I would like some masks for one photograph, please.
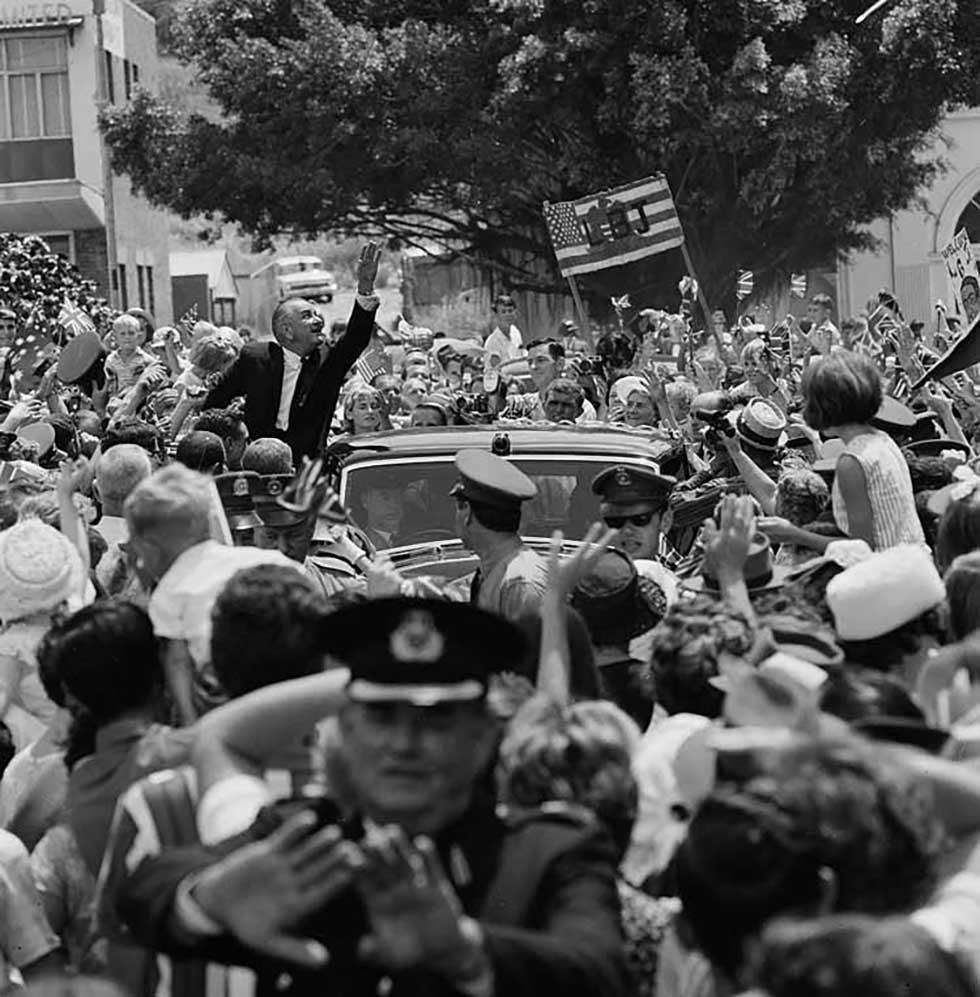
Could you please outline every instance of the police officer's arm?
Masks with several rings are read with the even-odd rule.
[[[259,775],[265,770],[267,761],[278,750],[296,741],[297,732],[311,731],[320,721],[336,713],[344,701],[349,672],[346,668],[336,668],[314,675],[274,684],[234,700],[210,712],[199,720],[192,757],[197,773],[199,790],[203,804],[205,793],[222,780],[241,775]]]
[[[777,490],[777,484],[743,451],[738,435],[730,436],[722,435],[722,442],[753,498],[758,501],[765,515],[774,515]]]
[[[483,942],[492,970],[496,994],[512,997],[538,997],[542,994],[560,994],[564,997],[625,997],[633,991],[624,951],[619,900],[615,883],[615,858],[606,838],[594,834],[560,856],[546,872],[539,893],[544,901],[538,928],[510,927],[482,920]]]

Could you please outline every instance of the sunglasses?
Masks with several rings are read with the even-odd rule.
[[[650,524],[656,514],[654,511],[630,516],[607,516],[603,517],[604,524],[611,529],[620,529],[627,524],[639,527],[645,527]]]

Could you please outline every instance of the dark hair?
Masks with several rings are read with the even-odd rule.
[[[494,532],[514,534],[519,533],[521,517],[521,506],[506,509],[477,502],[466,500],[476,519],[483,527]]]
[[[744,959],[747,942],[774,916],[812,909],[825,899],[824,868],[835,874],[835,905],[841,911],[892,913],[913,909],[928,897],[934,884],[934,863],[942,837],[927,791],[902,770],[887,763],[876,748],[855,738],[836,740],[806,740],[757,760],[760,770],[740,783],[720,783],[698,809],[675,856],[673,868],[686,921],[697,944],[713,965],[734,979]]]
[[[804,419],[809,426],[817,431],[848,424],[868,424],[882,405],[883,394],[880,374],[872,361],[859,354],[841,352],[814,360],[804,372],[802,387],[804,399]]]
[[[164,459],[166,452],[165,438],[162,431],[155,426],[134,416],[123,416],[110,423],[101,441],[101,452],[105,453],[115,445],[124,444],[133,444],[145,449],[153,458]]]
[[[77,441],[74,422],[69,415],[58,413],[51,413],[42,420],[52,426],[55,434],[55,447],[72,458],[77,457]]]
[[[847,662],[853,665],[859,665],[882,672],[887,672],[900,666],[905,657],[916,653],[921,647],[924,640],[931,637],[936,639],[940,644],[944,642],[946,636],[941,613],[938,607],[929,610],[912,620],[885,634],[865,640],[839,640],[839,645],[843,649]]]
[[[276,438],[260,438],[249,443],[242,456],[242,470],[253,471],[262,475],[279,474],[288,474],[293,472],[293,461],[292,452],[288,444]]]
[[[692,600],[674,605],[652,631],[651,670],[657,701],[669,714],[692,713],[714,718],[720,715],[725,694],[708,681],[718,675],[720,653],[725,652],[739,656],[748,654],[755,644],[757,633],[755,624],[740,612],[712,597],[702,595]]]
[[[512,307],[516,307],[516,303],[513,297],[507,293],[500,293],[495,297],[493,304],[493,309],[496,310],[503,306]]]
[[[946,587],[950,633],[954,641],[960,641],[980,630],[980,551],[974,551],[956,558],[945,574],[944,581]]]
[[[747,983],[763,990],[770,997],[895,997],[900,994],[936,997],[975,997],[980,991],[970,969],[953,954],[944,950],[928,930],[905,918],[876,918],[858,915],[839,915],[808,921],[779,920],[767,928],[751,960]]]
[[[940,457],[920,456],[906,450],[903,454],[909,469],[914,493],[937,490],[950,484],[953,479],[952,468],[944,461]]]
[[[226,457],[224,445],[220,437],[211,432],[195,429],[184,436],[176,447],[175,460],[192,470],[209,474],[216,469],[220,471],[223,467]]]
[[[551,359],[556,361],[565,357],[565,350],[563,344],[552,338],[543,338],[541,339],[536,339],[526,344],[525,348],[528,353],[534,348],[547,347]]]
[[[326,612],[324,598],[308,577],[297,568],[277,565],[262,565],[241,570],[232,576],[216,600],[212,612],[211,661],[219,681],[230,696],[235,697],[276,682],[312,674],[322,669],[321,629]]]
[[[1,777],[12,759],[17,752],[12,733],[6,723],[0,720],[0,777]]]
[[[821,709],[825,712],[851,723],[858,721],[891,717],[902,718],[924,722],[925,716],[901,681],[890,676],[864,668],[843,668],[832,671],[827,681],[821,689]]]
[[[134,604],[122,600],[108,599],[90,604],[53,626],[41,640],[37,653],[40,679],[49,698],[73,714],[65,763],[70,769],[76,761],[94,752],[94,737],[97,729],[131,710],[154,705],[163,685],[163,673],[152,625],[146,613]]]
[[[810,304],[816,305],[819,307],[823,307],[828,309],[832,308],[832,299],[825,293],[817,293],[810,297]]]
[[[569,692],[573,699],[596,699],[600,697],[600,680],[593,647],[586,623],[578,611],[569,606],[564,610],[569,644]],[[526,652],[523,662],[512,669],[535,684],[537,679],[542,634],[541,615],[529,613],[514,622],[524,635],[526,642]]]
[[[951,502],[941,517],[936,533],[935,557],[938,569],[944,573],[958,556],[980,548],[980,489],[975,489],[962,498]]]
[[[220,408],[204,410],[194,422],[194,429],[213,433],[223,440],[222,441],[238,436],[244,424],[244,418],[233,408]]]

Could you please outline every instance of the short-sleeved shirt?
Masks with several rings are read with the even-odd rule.
[[[198,668],[203,668],[210,660],[211,614],[214,603],[231,577],[240,570],[263,564],[299,567],[278,551],[247,547],[235,547],[208,540],[195,545],[180,555],[163,576],[150,598],[148,612],[157,637],[187,641],[190,654]]]
[[[111,351],[104,364],[110,396],[117,397],[122,395],[134,386],[143,372],[158,362],[155,356],[138,347],[131,356],[123,357],[118,350]]]
[[[516,621],[528,615],[537,615],[547,584],[547,565],[545,559],[519,542],[511,549],[493,559],[481,563],[478,575],[475,603],[479,608],[496,613],[512,621]]]

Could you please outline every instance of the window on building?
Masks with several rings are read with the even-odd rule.
[[[220,325],[236,326],[235,309],[235,299],[215,298],[213,304],[214,322]]]
[[[145,309],[146,305],[145,269],[146,268],[141,265],[137,264],[136,269],[137,283],[138,299],[139,307]]]
[[[155,315],[155,295],[153,269],[152,265],[145,267],[147,294],[147,308],[151,315]]]
[[[109,103],[115,103],[114,66],[112,53],[105,50],[105,69],[106,91],[105,97]]]
[[[134,87],[140,82],[139,68],[136,63],[131,63],[132,83]]]
[[[130,100],[132,93],[132,82],[131,63],[127,60],[123,59],[124,87],[125,99]]]
[[[118,289],[120,297],[120,305],[123,311],[129,308],[128,286],[126,268],[126,264],[117,264],[118,275]]]
[[[50,34],[39,36],[10,36],[0,40],[0,139],[64,138],[71,135],[71,123],[67,65],[67,36]]]
[[[52,252],[62,256],[69,260],[73,260],[71,235],[67,233],[55,233],[42,236]]]

